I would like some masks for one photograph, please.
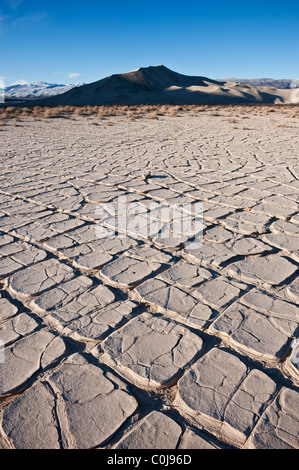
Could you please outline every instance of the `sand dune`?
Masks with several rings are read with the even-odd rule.
[[[200,76],[188,76],[177,73],[162,65],[142,68],[123,74],[115,74],[98,81],[76,88],[57,96],[34,103],[36,104],[52,106],[63,105],[98,105],[121,104],[220,104],[255,103],[290,103],[291,89],[276,89],[272,87],[259,87],[248,84],[240,84],[230,81],[221,82]]]

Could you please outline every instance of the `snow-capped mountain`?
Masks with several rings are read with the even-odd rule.
[[[66,92],[76,87],[83,85],[82,83],[78,84],[53,84],[40,81],[36,81],[30,84],[20,85],[21,84],[13,85],[9,86],[5,88],[5,98],[16,99],[24,99],[45,98],[55,96]]]

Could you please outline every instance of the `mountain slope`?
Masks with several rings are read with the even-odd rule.
[[[142,68],[123,74],[115,74],[98,81],[71,89],[65,93],[43,100],[39,100],[34,104],[51,106],[66,105],[102,105],[125,104],[190,104],[194,103],[201,104],[266,103],[289,102],[291,90],[285,90],[266,87],[256,87],[251,85],[225,81],[221,82],[200,76],[189,76],[180,74],[162,65]]]

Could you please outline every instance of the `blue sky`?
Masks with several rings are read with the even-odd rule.
[[[132,0],[79,1],[59,0],[0,0],[0,75],[6,86],[22,80],[29,82],[40,80],[53,83],[89,83],[115,73],[124,73],[142,66],[162,64],[178,72],[190,75],[203,75],[211,78],[232,77],[258,78],[262,77],[281,78],[299,78],[299,1],[293,1],[224,1]]]

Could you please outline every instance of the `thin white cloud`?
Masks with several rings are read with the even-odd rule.
[[[37,13],[32,13],[32,14],[17,18],[10,24],[15,27],[22,27],[31,26],[31,25],[42,21],[48,17],[48,14],[45,12],[35,12]]]
[[[74,78],[78,77],[82,75],[81,73],[69,73],[68,76],[68,78]]]
[[[13,9],[17,9],[19,5],[24,1],[22,0],[5,0],[8,5]]]
[[[27,80],[22,79],[18,80],[10,84],[12,85],[9,86],[22,85],[26,85],[30,84],[26,81]]]

